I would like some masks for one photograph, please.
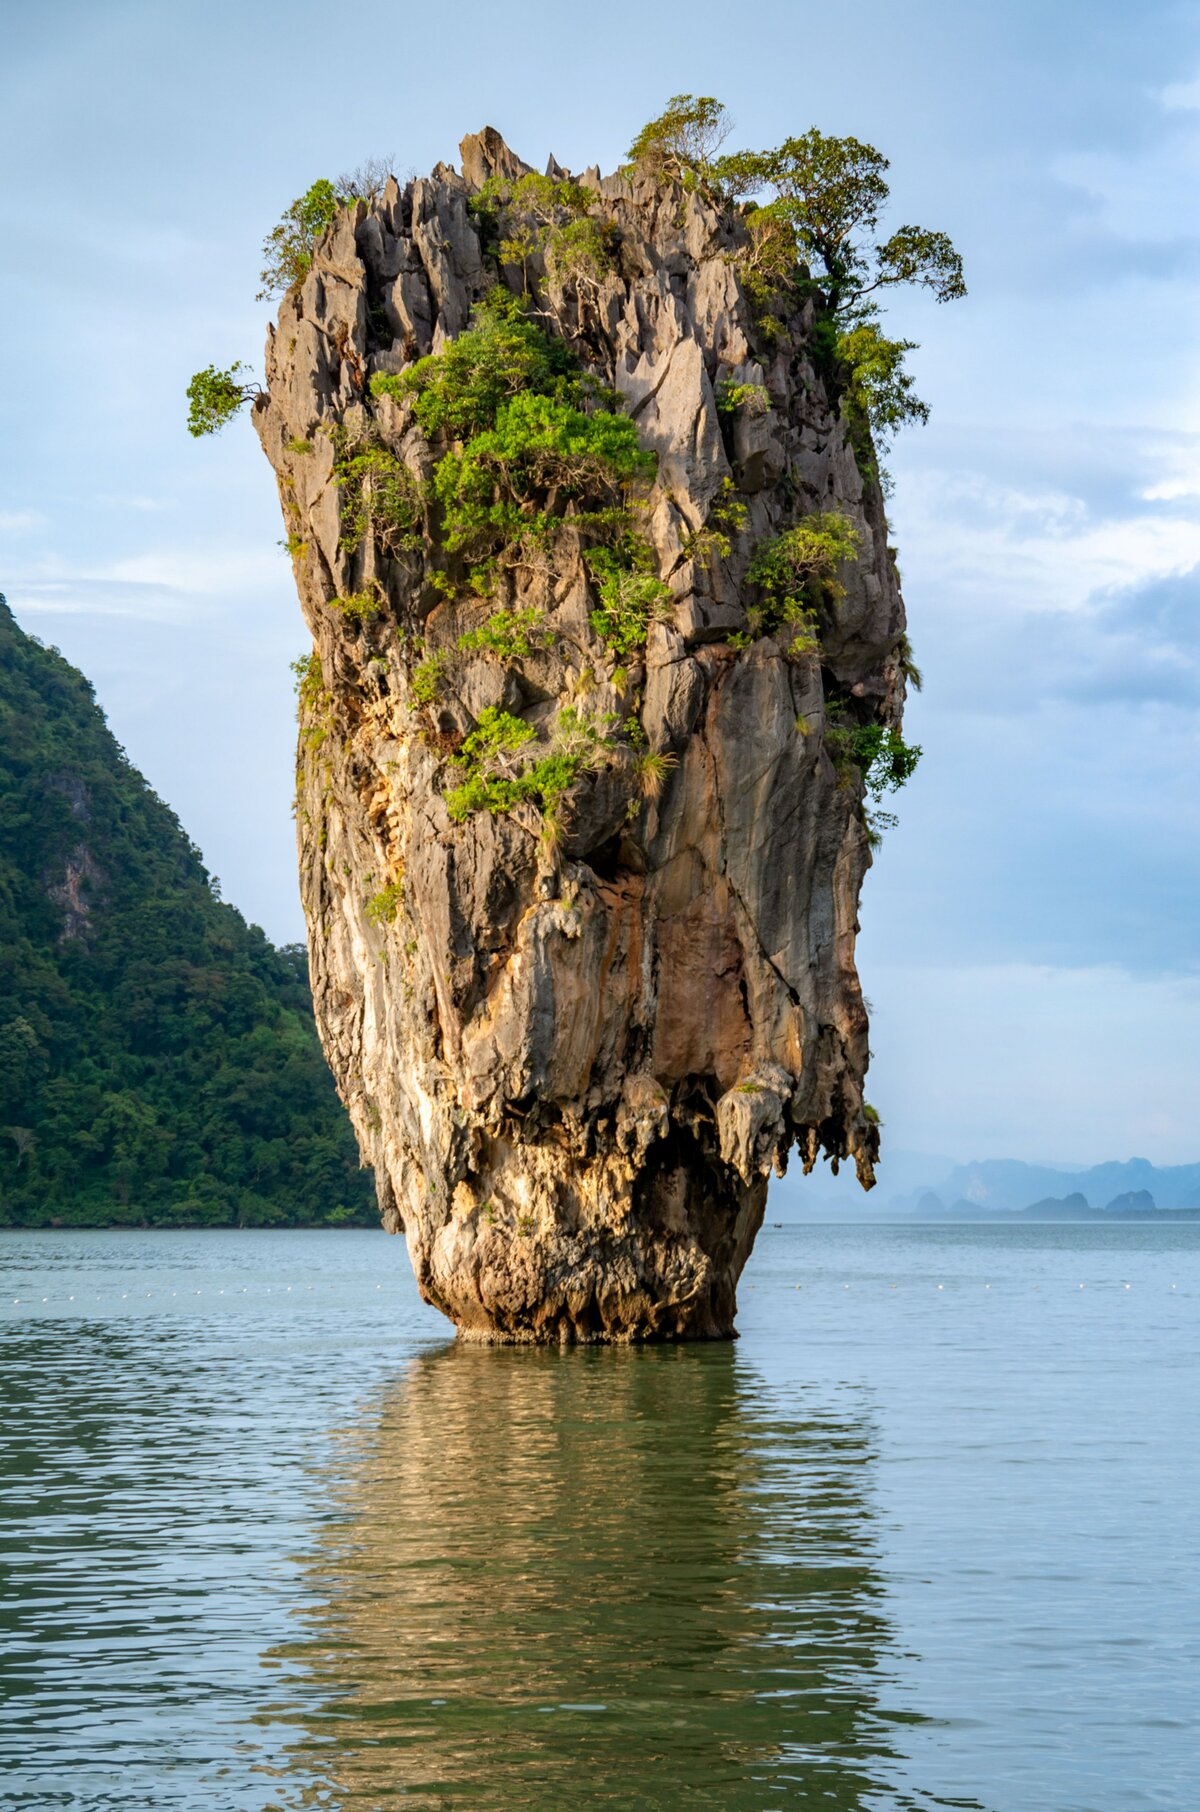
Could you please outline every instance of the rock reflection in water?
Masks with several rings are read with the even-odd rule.
[[[899,1717],[882,1708],[889,1637],[872,1562],[869,1426],[847,1413],[783,1406],[730,1348],[555,1351],[454,1347],[419,1360],[391,1392],[333,1489],[341,1511],[309,1565],[317,1606],[307,1638],[271,1654],[295,1692],[275,1713],[302,1727],[269,1803],[280,1808],[468,1805],[473,1808],[662,1807],[768,1808],[782,1804],[854,1808],[928,1803],[887,1789]]]

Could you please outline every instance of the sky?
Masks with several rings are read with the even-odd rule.
[[[921,343],[911,362],[932,420],[895,444],[891,512],[923,692],[911,702],[905,735],[925,752],[864,889],[859,969],[873,1010],[871,1096],[892,1146],[967,1160],[997,1155],[1080,1164],[1139,1155],[1166,1164],[1200,1159],[1200,712],[1200,15],[1195,7],[1123,0],[859,1],[764,0],[740,16],[712,0],[668,10],[620,0],[586,10],[462,0],[446,17],[400,0],[363,0],[349,13],[305,0],[46,0],[7,12],[0,84],[0,231],[4,248],[0,584],[21,623],[87,672],[128,755],[178,813],[231,900],[279,942],[302,937],[290,814],[294,727],[289,663],[306,648],[272,478],[247,421],[206,443],[186,435],[184,389],[193,370],[241,358],[260,367],[268,307],[255,301],[263,235],[310,182],[382,154],[401,176],[455,160],[460,135],[493,123],[529,162],[614,168],[636,130],[676,91],[717,94],[737,119],[737,143],[763,147],[810,126],[871,141],[890,157],[894,224],[912,221],[947,231],[964,255],[970,296],[950,306],[897,297],[891,329]]]

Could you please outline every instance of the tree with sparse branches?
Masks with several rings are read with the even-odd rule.
[[[19,1167],[28,1153],[37,1145],[36,1133],[30,1128],[22,1126],[9,1126],[4,1129],[6,1136],[15,1144],[17,1155],[17,1166]]]
[[[940,302],[966,295],[961,258],[946,234],[911,225],[902,226],[881,243],[873,239],[890,192],[885,175],[890,163],[876,148],[850,137],[836,138],[812,128],[771,151],[733,153],[713,165],[713,180],[726,198],[770,193],[762,212],[787,227],[827,310],[836,313],[851,309],[881,288],[910,283],[929,289]]]
[[[381,193],[391,175],[395,161],[394,155],[367,157],[352,170],[345,172],[338,177],[334,186],[338,198],[342,200],[360,199],[369,200]]]
[[[732,130],[734,123],[726,108],[715,97],[680,94],[671,98],[662,114],[641,129],[626,154],[633,166],[665,179],[675,178],[690,187],[703,183],[713,169],[716,155]]]

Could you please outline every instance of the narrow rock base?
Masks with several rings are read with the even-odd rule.
[[[645,1178],[639,1206],[598,1195],[572,1228],[560,1223],[539,1227],[520,1216],[516,1222],[476,1211],[456,1217],[425,1245],[415,1224],[408,1232],[409,1249],[421,1295],[455,1322],[460,1339],[486,1343],[586,1344],[735,1339],[736,1286],[764,1215],[766,1179],[745,1186],[735,1177],[719,1192],[711,1175],[698,1177],[679,1170]],[[589,1183],[603,1182],[603,1165],[599,1177],[582,1175],[575,1206],[586,1203]]]

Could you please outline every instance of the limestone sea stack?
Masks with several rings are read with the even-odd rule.
[[[898,729],[904,694],[904,613],[868,436],[850,420],[802,290],[762,298],[747,216],[656,174],[537,178],[490,129],[463,141],[461,175],[449,167],[340,209],[271,329],[256,427],[276,474],[312,656],[301,662],[297,830],[316,1017],[324,1050],[377,1186],[384,1227],[404,1234],[420,1291],[471,1339],[536,1341],[730,1337],[738,1279],[764,1215],[768,1179],[797,1143],[806,1172],[822,1152],[872,1186],[879,1126],[863,1098],[869,1031],[855,963],[858,899],[873,840],[856,747]]]

